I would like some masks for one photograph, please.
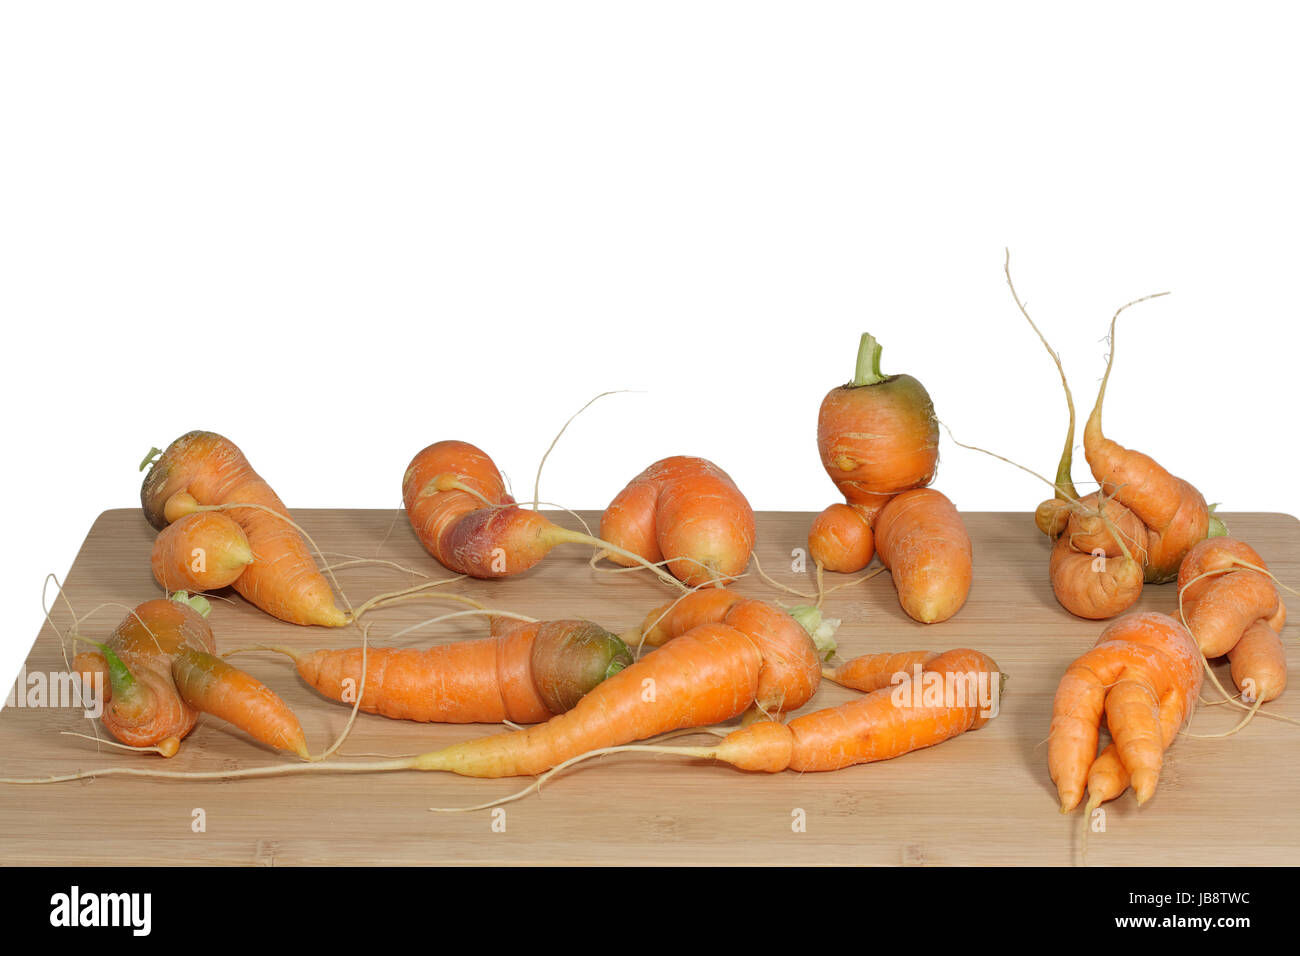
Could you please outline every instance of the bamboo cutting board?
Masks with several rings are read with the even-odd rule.
[[[528,781],[465,779],[445,774],[325,775],[202,782],[112,777],[42,786],[0,786],[0,862],[8,864],[886,864],[1066,865],[1078,862],[1083,812],[1061,816],[1046,768],[1045,739],[1055,685],[1069,662],[1093,644],[1104,624],[1074,619],[1057,605],[1047,579],[1048,544],[1027,514],[964,514],[974,545],[975,577],[969,601],[953,620],[927,628],[902,614],[887,573],[828,596],[826,613],[841,619],[840,654],[970,646],[990,654],[1009,677],[999,716],[982,729],[895,760],[820,774],[750,775],[725,766],[664,756],[619,753],[580,764],[501,812],[433,813],[429,808],[471,805],[508,795]],[[1157,796],[1140,810],[1129,793],[1106,806],[1105,831],[1088,834],[1089,864],[1211,865],[1300,864],[1300,725],[1259,717],[1239,735],[1217,740],[1181,738],[1168,753]],[[213,718],[204,718],[172,760],[124,752],[67,734],[105,732],[76,709],[9,706],[0,715],[0,775],[37,776],[112,765],[201,770],[267,765],[287,761]],[[505,581],[459,581],[443,589],[537,618],[587,617],[619,633],[674,593],[645,573],[600,573],[591,568],[584,548],[562,547],[525,575]],[[66,596],[81,615],[105,602],[132,606],[159,593],[148,568],[153,531],[135,509],[105,512],[94,525],[66,581]],[[450,576],[424,553],[400,511],[308,510],[295,515],[324,552],[384,559],[435,578]],[[212,605],[219,651],[256,643],[289,643],[301,648],[355,646],[360,630],[307,629],[274,621],[232,593]],[[362,713],[338,760],[421,752],[502,728],[406,724]],[[343,729],[349,710],[308,690],[283,657],[248,653],[237,662],[281,694],[299,715],[315,751]],[[1225,515],[1232,533],[1252,544],[1284,582],[1300,583],[1300,521],[1284,514]],[[757,555],[771,578],[810,592],[811,570],[796,570],[793,551],[804,546],[810,514],[761,513]],[[352,603],[425,580],[388,564],[369,564],[338,569],[338,579]],[[372,614],[374,643],[453,606],[415,601]],[[412,632],[391,642],[414,646],[485,634],[481,619],[467,618]],[[24,673],[47,673],[65,668],[58,638],[48,623],[36,640]],[[1300,719],[1295,623],[1282,633],[1291,661],[1291,689],[1265,710]],[[1200,709],[1190,729],[1209,734],[1233,726],[1241,712],[1224,706]],[[126,613],[121,606],[101,609],[82,628],[87,638],[104,638]],[[1176,612],[1176,588],[1147,586],[1137,609]],[[735,589],[749,596],[798,603],[751,572]],[[854,694],[825,683],[810,707],[834,706]],[[56,607],[53,622],[66,632],[69,612]]]

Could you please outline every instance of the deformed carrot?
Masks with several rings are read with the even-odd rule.
[[[790,712],[803,706],[814,694],[822,677],[820,657],[812,636],[800,621],[790,613],[768,602],[746,599],[720,587],[695,591],[670,604],[652,611],[646,618],[639,636],[628,635],[629,642],[660,646],[705,624],[724,624],[739,630],[752,640],[764,659],[755,706],[766,714]]]
[[[1139,805],[1148,801],[1155,791],[1166,748],[1191,714],[1202,682],[1201,656],[1192,637],[1182,624],[1165,614],[1150,612],[1128,614],[1106,626],[1093,649],[1073,661],[1060,681],[1055,696],[1048,751],[1049,772],[1058,789],[1062,813],[1072,811],[1081,801],[1092,767],[1098,758],[1099,727],[1104,714],[1120,762],[1131,780]]]
[[[227,439],[211,432],[193,431],[176,440],[153,462],[140,490],[144,514],[154,527],[163,530],[169,523],[197,509],[223,510],[244,530],[256,558],[232,584],[250,602],[281,620],[302,625],[343,626],[349,617],[337,607],[330,586],[318,570],[305,541],[291,521],[287,508],[267,483],[252,468],[240,449]]]
[[[1180,562],[1193,545],[1211,533],[1222,533],[1222,524],[1213,519],[1201,493],[1187,481],[1171,474],[1146,454],[1122,446],[1102,432],[1102,409],[1115,355],[1114,338],[1117,319],[1128,307],[1158,296],[1145,296],[1117,309],[1110,323],[1111,348],[1096,399],[1083,432],[1086,461],[1101,490],[1082,499],[1076,491],[1071,476],[1076,407],[1060,360],[1026,310],[1011,280],[1008,257],[1006,272],[1008,285],[1019,309],[1055,362],[1064,388],[1069,414],[1069,427],[1057,470],[1054,497],[1038,505],[1034,522],[1053,542],[1049,573],[1057,600],[1072,614],[1091,619],[1107,619],[1125,611],[1137,601],[1144,583],[1165,583],[1176,578]]]
[[[499,469],[483,451],[466,442],[449,440],[434,443],[418,452],[403,475],[403,498],[409,521],[422,545],[435,559],[454,572],[478,578],[498,578],[517,574],[534,566],[557,545],[564,543],[582,543],[618,552],[617,545],[556,525],[536,510],[520,508],[506,490]],[[678,582],[661,569],[650,568],[675,586]],[[623,552],[623,556],[637,563],[648,564],[632,552]]]
[[[755,540],[755,518],[749,502],[727,473],[707,459],[677,455],[653,463],[631,481],[611,502],[601,517],[600,537],[652,563],[666,562],[669,572],[688,586],[719,585],[742,574],[748,564]],[[607,556],[618,565],[631,566],[631,561],[614,551]]]
[[[139,747],[157,746],[164,756],[172,756],[194,725],[200,712],[213,713],[269,745],[308,757],[303,729],[287,706],[261,683],[212,655],[216,643],[206,619],[183,599],[155,599],[135,607],[97,652],[77,654],[74,670],[93,679],[96,673],[107,679],[106,705],[102,717],[105,726],[120,742]]]
[[[1214,537],[1197,543],[1184,558],[1178,576],[1181,615],[1207,660],[1228,655],[1232,679],[1248,702],[1259,704],[1275,699],[1285,690],[1287,679],[1286,655],[1279,636],[1286,619],[1286,610],[1264,560],[1246,543],[1230,537]]]
[[[956,509],[944,495],[934,489],[926,488],[904,492],[892,498],[881,511],[876,521],[876,544],[882,563],[890,569],[902,607],[913,619],[923,623],[946,621],[961,608],[969,593],[973,574],[971,541]]]
[[[831,390],[822,401],[818,419],[818,447],[824,469],[849,503],[879,507],[891,496],[910,489],[926,486],[933,480],[937,464],[939,433],[930,396],[918,380],[907,374],[882,375],[880,368],[881,347],[872,335],[861,336],[854,378],[848,383]]]
[[[571,709],[590,689],[632,663],[631,653],[619,638],[590,622],[578,620],[523,623],[503,629],[494,617],[494,636],[439,645],[426,649],[368,647],[365,656],[365,681],[359,709],[392,718],[431,722],[466,723],[535,723]],[[301,677],[324,696],[351,704],[361,686],[363,649],[299,651],[289,648],[275,648],[292,657]]]

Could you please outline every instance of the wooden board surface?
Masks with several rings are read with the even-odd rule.
[[[1103,625],[1073,618],[1056,604],[1047,579],[1047,544],[1026,514],[965,514],[974,545],[975,577],[969,601],[953,620],[926,628],[905,618],[886,574],[829,596],[826,612],[845,621],[838,635],[842,656],[878,651],[971,646],[992,655],[1010,678],[998,717],[980,730],[892,761],[818,774],[749,775],[724,766],[657,756],[615,754],[579,765],[495,818],[487,812],[438,814],[428,808],[470,805],[509,794],[523,783],[408,772],[375,776],[306,776],[205,783],[113,777],[35,787],[0,786],[0,861],[7,864],[886,864],[1066,865],[1078,862],[1082,816],[1058,813],[1043,746],[1055,686],[1067,664],[1094,642]],[[1260,717],[1241,734],[1222,740],[1182,739],[1169,751],[1156,798],[1139,810],[1130,793],[1106,806],[1106,829],[1088,837],[1089,864],[1300,864],[1300,726]],[[77,709],[8,706],[0,715],[0,751],[6,776],[38,776],[103,765],[207,769],[268,765],[284,760],[212,718],[204,719],[171,761],[104,748],[60,731],[91,733],[97,727]],[[564,547],[526,574],[508,581],[460,581],[446,588],[536,618],[585,617],[621,632],[672,593],[645,573],[596,573],[582,548]],[[158,594],[148,569],[153,532],[137,510],[115,510],[96,521],[66,581],[66,595],[81,615],[107,601],[130,606]],[[438,578],[448,574],[423,552],[400,512],[307,509],[295,515],[324,551],[383,558]],[[302,648],[355,645],[359,630],[304,629],[272,620],[231,593],[231,602],[215,600],[212,621],[221,650],[254,643],[289,643]],[[361,714],[343,755],[416,753],[495,730],[499,727],[414,725]],[[342,730],[348,711],[308,690],[283,658],[251,653],[238,661],[282,695],[300,716],[314,750]],[[1283,581],[1300,582],[1300,521],[1282,514],[1225,515],[1234,534],[1253,544]],[[771,577],[810,590],[811,573],[792,571],[792,550],[803,546],[811,514],[760,514],[758,556]],[[352,603],[422,580],[390,566],[341,568],[338,577]],[[375,643],[444,609],[430,601],[373,614]],[[408,634],[395,642],[411,646],[481,635],[485,626],[468,618]],[[49,673],[65,667],[57,636],[47,624],[33,647],[24,673]],[[1266,709],[1300,719],[1295,623],[1283,632],[1291,664],[1291,690]],[[1199,711],[1191,729],[1204,734],[1230,728],[1240,712],[1216,706]],[[87,637],[103,638],[126,612],[112,606],[96,613],[82,628]],[[1176,589],[1147,587],[1138,608],[1174,612]],[[751,574],[736,589],[755,598],[791,599]],[[849,700],[851,692],[824,684],[812,707]],[[54,621],[65,630],[70,614],[58,607]],[[206,830],[194,832],[200,810]]]

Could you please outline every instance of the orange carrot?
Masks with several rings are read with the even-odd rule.
[[[597,685],[569,711],[526,729],[469,741],[402,761],[402,765],[413,769],[448,771],[468,776],[495,777],[538,774],[588,751],[639,740],[681,728],[721,723],[743,714],[756,700],[763,660],[752,639],[734,628],[719,624],[704,624],[678,637]]]
[[[834,667],[823,667],[823,676],[838,684],[866,693],[891,685],[899,675],[912,675],[917,667],[926,668],[939,654],[932,651],[914,651],[910,652],[874,654],[859,656]]]
[[[880,370],[881,348],[872,335],[861,336],[855,377],[847,384],[831,390],[822,401],[818,421],[818,446],[823,467],[849,503],[880,507],[891,495],[928,485],[934,478],[938,455],[938,427],[931,398],[918,380],[907,374],[883,375]]]
[[[1252,702],[1267,703],[1285,690],[1287,669],[1285,653],[1279,635],[1287,615],[1264,561],[1249,545],[1227,536],[1202,540],[1188,552],[1180,568],[1178,578],[1182,616],[1206,659],[1229,656],[1233,681]]]
[[[1071,478],[1075,417],[1073,398],[1060,360],[1025,309],[1011,282],[1008,260],[1007,279],[1016,303],[1057,365],[1065,392],[1069,414],[1069,427],[1057,471],[1054,498],[1039,504],[1035,516],[1036,526],[1054,541],[1049,572],[1056,599],[1073,615],[1101,620],[1122,613],[1136,602],[1144,583],[1165,583],[1177,576],[1179,564],[1192,546],[1212,533],[1223,533],[1222,524],[1213,518],[1200,492],[1188,482],[1169,473],[1149,456],[1122,446],[1103,434],[1102,409],[1114,358],[1114,334],[1118,316],[1129,307],[1152,296],[1130,302],[1115,312],[1110,325],[1111,349],[1097,397],[1084,429],[1084,454],[1101,491],[1080,499]]]
[[[874,532],[871,523],[879,511],[878,507],[835,502],[817,516],[809,532],[808,547],[810,556],[826,570],[839,573],[856,573],[870,564],[875,554]]]
[[[449,440],[435,443],[418,452],[403,476],[403,500],[412,527],[425,549],[449,570],[478,578],[500,578],[530,569],[560,543],[583,543],[611,550],[617,546],[588,535],[558,526],[535,510],[520,508],[506,491],[504,482],[495,464],[484,452],[469,443]],[[667,573],[655,568],[660,577],[676,583]],[[630,551],[623,556],[639,561]]]
[[[397,719],[455,723],[535,723],[571,709],[590,689],[632,663],[632,656],[621,640],[594,624],[578,620],[523,623],[486,638],[454,642],[425,649],[367,648],[365,677],[359,710]],[[302,652],[289,648],[275,648],[293,658],[299,674],[321,694],[351,704],[362,684],[362,648]]]
[[[811,635],[800,621],[784,610],[770,603],[745,598],[719,588],[695,591],[647,616],[641,632],[641,642],[651,646],[661,645],[704,624],[720,623],[738,629],[752,640],[764,659],[755,706],[764,713],[783,713],[798,709],[810,699],[820,683],[821,673],[820,657]],[[633,643],[638,643],[636,636],[629,636]]]
[[[1150,799],[1156,788],[1165,750],[1191,714],[1202,683],[1201,656],[1190,634],[1179,622],[1164,614],[1150,612],[1129,614],[1107,625],[1093,648],[1072,663],[1057,686],[1047,755],[1050,775],[1057,787],[1062,812],[1072,811],[1081,800],[1097,755],[1099,728],[1104,714],[1124,776],[1130,777],[1139,805]],[[1104,769],[1111,783],[1106,792],[1113,790],[1118,772],[1108,756],[1097,774],[1101,788]]]
[[[877,689],[849,703],[796,717],[784,724],[774,721],[758,721],[732,733],[715,746],[663,748],[684,755],[721,760],[746,771],[776,773],[787,769],[799,772],[823,772],[888,759],[934,745],[983,726],[996,715],[1002,677],[994,660],[981,653],[964,648],[935,655],[924,665],[922,681]]]
[[[150,523],[160,530],[181,516],[199,509],[222,510],[244,530],[256,558],[233,583],[236,590],[253,604],[281,620],[302,625],[343,626],[349,619],[336,605],[330,587],[317,568],[305,541],[290,521],[287,509],[269,485],[253,470],[240,450],[226,438],[209,432],[194,431],[176,440],[153,463],[140,490],[143,510]],[[255,507],[226,508],[230,505],[250,505]]]
[[[927,488],[907,491],[892,498],[881,511],[876,522],[876,544],[881,561],[891,572],[902,607],[911,618],[923,623],[936,623],[952,617],[965,603],[972,581],[972,545],[957,510],[945,496],[936,490]]]
[[[306,741],[299,723],[287,706],[261,683],[214,656],[214,636],[203,615],[183,599],[158,599],[142,603],[126,616],[98,652],[78,653],[73,667],[79,674],[107,676],[106,706],[102,718],[106,728],[121,742],[138,747],[157,747],[164,756],[174,756],[182,739],[192,730],[199,712],[213,713],[269,745],[307,757]]]
[[[742,573],[748,564],[755,540],[755,523],[752,508],[731,477],[713,463],[701,458],[678,456],[660,460],[644,470],[617,495],[603,513],[599,536],[653,564],[667,560],[668,571],[688,586],[720,585]],[[631,562],[614,552],[609,559],[627,567]]]
[[[229,516],[220,512],[196,512],[185,516],[164,528],[155,539],[151,560],[155,580],[168,592],[177,591],[199,592],[215,590],[232,585],[254,559],[250,544],[242,528]]]

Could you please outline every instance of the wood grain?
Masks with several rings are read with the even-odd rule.
[[[839,635],[842,656],[879,651],[970,646],[992,655],[1010,677],[1000,715],[982,730],[892,761],[823,774],[748,775],[723,766],[659,756],[615,755],[577,766],[533,796],[505,807],[505,832],[495,832],[490,813],[435,814],[428,808],[469,805],[511,793],[525,781],[474,780],[439,774],[293,777],[208,783],[112,778],[32,787],[0,786],[0,860],[7,864],[882,864],[1076,864],[1082,816],[1058,814],[1043,747],[1055,685],[1068,663],[1094,642],[1103,625],[1073,618],[1057,605],[1047,579],[1047,544],[1027,514],[964,514],[974,543],[976,569],[970,600],[954,619],[926,628],[903,615],[886,574],[828,597],[828,615],[845,619]],[[1181,739],[1169,752],[1157,796],[1139,811],[1130,794],[1106,806],[1107,831],[1089,835],[1090,864],[1300,864],[1300,727],[1260,717],[1244,732],[1226,740]],[[0,748],[5,776],[37,776],[105,765],[205,769],[268,765],[285,760],[212,718],[203,721],[172,760],[122,752],[59,732],[93,733],[97,727],[77,710],[10,706],[0,713]],[[537,618],[587,617],[619,632],[673,593],[644,573],[593,572],[584,548],[561,548],[529,573],[508,581],[460,581],[444,589]],[[159,594],[148,569],[153,532],[137,510],[114,510],[96,521],[66,581],[66,595],[80,615],[106,603],[81,628],[88,637],[103,638],[135,603]],[[424,553],[399,511],[303,510],[295,515],[324,551],[383,558],[436,578],[449,576]],[[360,631],[308,629],[273,621],[232,593],[214,603],[212,621],[221,650],[264,641],[308,647],[355,645]],[[500,729],[494,727],[413,725],[362,714],[341,758],[418,752]],[[248,653],[237,661],[280,693],[298,713],[315,750],[343,728],[348,709],[316,696],[281,657]],[[1282,514],[1225,515],[1234,534],[1250,542],[1283,580],[1300,583],[1300,521]],[[792,550],[803,546],[811,514],[760,514],[758,556],[774,579],[810,591],[812,573],[792,571]],[[351,603],[423,580],[387,565],[340,568],[338,578]],[[374,642],[450,607],[421,601],[374,613]],[[396,643],[412,646],[484,634],[484,624],[472,618],[411,632]],[[26,674],[64,669],[59,639],[47,624],[35,641]],[[1300,718],[1294,623],[1283,634],[1292,665],[1290,691],[1266,709]],[[1233,725],[1239,711],[1203,707],[1191,729],[1210,733]],[[1147,588],[1138,608],[1174,612],[1177,592],[1172,585]],[[754,597],[793,600],[751,574],[736,589]],[[826,684],[810,706],[821,707],[848,700],[852,693]],[[66,632],[70,612],[60,604],[53,619]],[[205,813],[206,832],[191,829],[198,809]],[[807,818],[804,833],[791,828],[797,810]]]

